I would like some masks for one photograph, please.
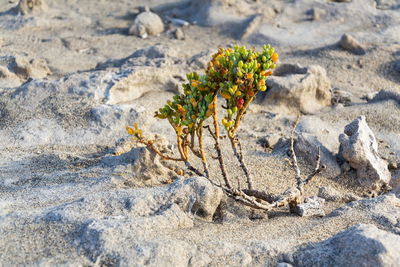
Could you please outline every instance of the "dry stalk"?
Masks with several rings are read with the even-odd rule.
[[[251,175],[244,161],[244,159],[241,144],[237,136],[231,137],[230,135],[229,137],[230,141],[233,152],[239,163],[246,177],[247,181],[248,189],[251,190],[253,189],[253,180]]]
[[[320,147],[318,147],[318,149],[314,171],[304,179],[302,178],[300,168],[299,169],[297,158],[294,149],[294,134],[300,118],[300,116],[298,116],[295,122],[291,132],[290,145],[290,150],[292,158],[293,164],[294,169],[296,174],[295,173],[296,184],[298,189],[302,194],[304,186],[308,184],[312,179],[314,177],[322,171],[325,167],[326,166],[321,165],[320,162],[321,157],[320,152]]]
[[[217,98],[217,96],[215,96],[213,102],[214,100],[214,105],[212,117],[213,117],[214,133],[213,138],[214,136],[215,144],[215,149],[217,153],[217,156],[219,163],[224,182],[227,187],[228,188],[232,188],[231,184],[230,183],[228,175],[226,171],[222,153],[220,146],[219,140],[220,136],[218,121],[217,108],[216,102]]]
[[[242,190],[239,188],[229,188],[216,184],[210,180],[214,185],[219,187],[229,196],[241,203],[252,208],[268,211],[278,207],[288,206],[292,212],[294,207],[303,202],[304,186],[308,184],[315,175],[321,172],[324,167],[320,163],[320,148],[318,151],[315,167],[312,173],[304,179],[302,178],[296,155],[294,149],[294,133],[300,118],[297,118],[292,130],[291,135],[290,150],[292,155],[293,165],[295,172],[296,186],[289,188],[280,195],[275,195],[262,191],[251,189]]]
[[[139,138],[136,140],[140,143],[145,145],[147,149],[148,149],[154,152],[158,155],[163,159],[165,160],[180,161],[185,161],[184,158],[174,158],[170,156],[166,155],[160,151],[155,147],[153,142],[145,139],[143,138]]]

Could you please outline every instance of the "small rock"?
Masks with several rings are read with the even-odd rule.
[[[357,176],[361,185],[371,188],[379,188],[383,185],[388,184],[391,178],[391,175],[389,171],[387,162],[380,157],[378,153],[378,144],[372,131],[367,124],[364,116],[361,116],[346,126],[344,130],[344,134],[339,135],[340,148],[339,146],[339,156],[348,161],[351,167],[357,170]]]
[[[333,91],[332,104],[335,105],[339,104],[340,103],[345,105],[349,105],[352,101],[352,99],[353,95],[349,92],[335,88]]]
[[[46,11],[48,8],[47,3],[46,5],[45,0],[20,0],[16,8],[17,12],[23,15],[25,15],[35,13],[42,11]]]
[[[140,147],[142,148],[137,148],[131,151],[133,154],[131,158],[133,159],[132,169],[137,179],[144,180],[151,180],[156,181],[168,175],[169,170],[160,163],[159,158],[154,152],[147,149],[148,148]]]
[[[295,255],[295,266],[397,266],[400,261],[400,255],[399,251],[400,243],[400,236],[387,231],[378,229],[375,225],[369,224],[358,224],[347,229],[322,242],[310,245],[304,249],[300,249]]]
[[[377,92],[373,92],[369,93],[367,95],[363,96],[363,100],[364,99],[368,101],[371,101],[377,94]]]
[[[138,8],[139,12],[150,12],[151,11],[149,7],[150,6],[141,6],[139,7]]]
[[[393,170],[398,169],[398,165],[397,162],[393,161],[390,161],[388,164],[388,168],[389,170]]]
[[[320,187],[318,193],[318,197],[320,197],[326,200],[327,201],[338,201],[342,199],[342,197],[340,193],[334,189],[330,187]]]
[[[130,27],[129,32],[130,35],[134,35],[138,36],[142,38],[146,38],[150,35],[157,35],[164,31],[164,25],[161,19],[161,18],[156,14],[152,12],[148,11],[139,14],[134,21],[133,25]]]
[[[262,145],[265,148],[269,148],[273,149],[275,146],[279,141],[281,137],[279,134],[270,134],[266,136],[261,138],[257,141],[257,143]]]
[[[304,217],[309,216],[325,216],[325,213],[323,209],[323,205],[325,201],[323,198],[318,197],[314,196],[315,197],[310,197],[305,199],[304,203],[300,204],[295,207],[294,212],[300,216]]]
[[[170,185],[167,194],[170,199],[174,199],[175,203],[191,214],[202,218],[208,221],[212,221],[213,216],[221,202],[224,195],[223,191],[219,188],[211,184],[206,178],[202,177],[195,177],[185,180],[181,179],[177,179],[174,183]]]
[[[342,195],[341,193],[334,189],[330,187],[320,187],[319,189],[318,196],[326,200],[327,201],[342,201],[347,203],[361,199],[361,198],[353,194],[350,194],[350,193]]]
[[[400,224],[398,224],[400,220],[400,198],[396,197],[396,195],[392,193],[388,193],[372,198],[362,198],[351,202],[338,208],[331,212],[328,216],[331,217],[339,217],[343,220],[354,220],[354,216],[359,219],[365,221],[371,221],[386,228],[395,230],[396,232],[400,233]]]
[[[362,198],[356,195],[349,193],[342,196],[342,201],[346,203],[352,202],[355,201],[361,200]]]
[[[17,77],[14,73],[9,71],[6,67],[2,66],[0,66],[0,78],[17,78]]]
[[[278,106],[281,111],[287,109],[294,112],[313,113],[325,106],[330,106],[332,100],[331,83],[324,68],[315,65],[311,66],[303,67],[297,64],[283,64],[275,70],[274,75],[270,77],[267,81],[268,88],[263,103],[267,105],[273,105]]]
[[[270,148],[274,148],[275,146],[279,141],[281,137],[279,134],[271,134],[267,136],[266,137],[266,146]]]
[[[348,34],[343,34],[343,35],[340,40],[339,43],[342,48],[348,51],[357,55],[365,55],[366,53],[365,49],[355,38]]]
[[[276,267],[293,267],[293,265],[289,263],[283,262],[281,262],[277,264]]]
[[[183,40],[185,39],[185,35],[182,29],[178,28],[174,31],[174,37],[178,40]]]
[[[30,61],[29,62],[26,58],[19,56],[14,56],[16,57],[12,57],[12,62],[9,66],[10,70],[15,73],[15,74],[21,78],[25,79],[32,78],[36,78],[38,79],[43,78],[50,74],[51,74],[51,72],[47,65],[47,62],[43,59],[34,59]]]
[[[320,20],[322,16],[324,16],[326,14],[325,10],[319,8],[313,7],[315,8],[312,8],[309,12],[311,19],[311,20],[316,21]]]

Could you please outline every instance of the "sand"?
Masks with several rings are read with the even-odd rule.
[[[62,1],[56,0],[23,16],[16,8],[18,1],[1,1],[0,9],[0,266],[87,266],[274,266],[280,264],[324,266],[317,253],[309,254],[312,264],[303,257],[311,246],[325,252],[334,242],[323,246],[319,243],[354,225],[367,224],[363,231],[385,231],[374,236],[377,245],[391,247],[376,254],[377,260],[360,256],[354,244],[355,262],[369,266],[393,266],[400,254],[400,202],[397,188],[400,184],[400,2],[395,0],[353,0],[348,2],[317,0],[282,1],[216,1],[196,0],[179,2],[171,0],[153,1]],[[301,114],[297,133],[317,138],[309,147],[323,147],[326,170],[316,176],[305,189],[305,196],[317,196],[321,186],[335,189],[340,196],[347,194],[354,196],[354,201],[326,201],[323,208],[326,216],[299,217],[284,207],[268,212],[253,211],[228,198],[206,181],[187,172],[181,178],[175,173],[182,165],[161,160],[131,141],[125,130],[125,126],[138,123],[147,136],[157,135],[166,150],[175,148],[175,136],[167,122],[158,120],[152,116],[167,100],[180,91],[187,72],[202,71],[211,54],[219,48],[237,44],[260,49],[265,42],[273,45],[280,56],[278,65],[293,64],[286,68],[304,68],[309,72],[318,65],[326,75],[305,74],[291,70],[271,78],[282,88],[287,87],[301,103],[288,104],[284,95],[261,94],[247,113],[238,133],[243,143],[245,159],[255,180],[255,188],[278,194],[295,184],[295,174],[289,154],[289,137],[296,115]],[[372,198],[367,197],[370,188],[360,186],[355,168],[341,166],[336,160],[344,127],[362,114],[377,139],[379,155],[389,166],[393,190]],[[162,33],[144,38],[129,34],[129,29],[146,5],[159,16],[165,24]],[[229,173],[245,184],[245,178],[232,154],[227,139],[222,144]],[[307,175],[313,170],[310,152],[297,150],[301,171]],[[216,213],[210,219],[194,214],[189,204],[201,205],[202,200]],[[363,54],[339,44],[344,33],[351,35],[362,48]],[[332,101],[320,100],[314,91],[322,86]],[[209,164],[214,180],[220,178],[217,161],[213,160]],[[212,138],[205,138],[208,152],[212,153]],[[271,147],[264,146],[267,139],[272,143]],[[338,265],[341,261],[334,259],[331,265]],[[378,91],[382,97],[374,99]]]

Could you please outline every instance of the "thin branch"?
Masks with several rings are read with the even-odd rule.
[[[325,166],[320,164],[321,155],[320,154],[320,147],[318,147],[318,151],[316,160],[316,164],[313,172],[304,180],[303,184],[306,185],[310,182],[313,177],[318,174],[324,169],[325,169]]]
[[[234,126],[233,127],[229,132],[229,135],[233,137],[233,135],[234,137],[238,128],[242,118],[248,107],[253,100],[254,98],[254,96],[252,96],[245,102],[243,107],[241,108],[236,117]]]
[[[200,154],[203,165],[204,170],[206,177],[210,177],[209,174],[209,170],[207,160],[205,154],[203,140],[203,136],[202,132],[203,128],[203,122],[200,122],[198,127],[197,130],[197,135],[198,139],[199,147]]]
[[[207,125],[202,128],[206,128],[209,132],[211,136],[212,136],[214,140],[217,138],[213,132],[212,131],[210,125]]]
[[[185,161],[185,166],[190,170],[197,174],[197,175],[205,177],[204,173],[201,172],[190,164],[188,161]]]
[[[223,158],[222,153],[219,142],[219,131],[218,118],[216,104],[216,100],[217,96],[215,96],[213,102],[214,100],[214,107],[213,116],[212,114],[213,119],[215,139],[215,148],[217,152],[217,155],[221,171],[225,184],[228,188],[232,188],[226,171],[224,162]]]
[[[293,166],[297,175],[295,175],[297,187],[302,193],[303,191],[303,187],[309,183],[313,177],[314,177],[319,173],[326,167],[322,165],[320,163],[321,156],[320,153],[320,147],[318,147],[318,149],[315,167],[313,172],[309,175],[308,175],[306,179],[302,179],[300,170],[298,164],[297,158],[294,149],[294,136],[295,130],[298,124],[299,120],[300,117],[298,116],[292,130],[291,134],[291,138],[290,149],[293,162]]]
[[[263,191],[253,190],[255,189],[250,190],[248,189],[244,189],[243,192],[247,195],[252,196],[265,201],[269,203],[272,203],[278,201],[280,196],[274,195]]]
[[[195,134],[193,131],[191,134],[190,132],[191,141],[189,147],[193,154],[199,158],[201,158],[201,156],[200,151],[195,149]]]
[[[244,161],[241,144],[237,136],[231,137],[230,135],[229,138],[231,142],[231,146],[234,153],[246,177],[247,181],[248,188],[249,190],[253,189],[253,180],[251,175]],[[237,149],[239,146],[239,150]]]
[[[137,141],[143,144],[150,150],[151,150],[161,157],[161,158],[165,160],[179,161],[183,161],[185,160],[181,157],[182,158],[174,158],[170,156],[164,154],[160,151],[154,146],[153,142],[152,142],[148,140],[143,139],[145,138],[141,138],[137,139]]]

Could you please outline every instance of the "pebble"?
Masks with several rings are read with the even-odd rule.
[[[178,40],[183,40],[185,39],[185,35],[182,29],[178,28],[174,31],[174,37]]]
[[[365,49],[359,41],[358,41],[352,36],[346,33],[344,34],[343,34],[339,42],[340,46],[344,49],[354,54],[359,55],[365,55],[366,53]]]

